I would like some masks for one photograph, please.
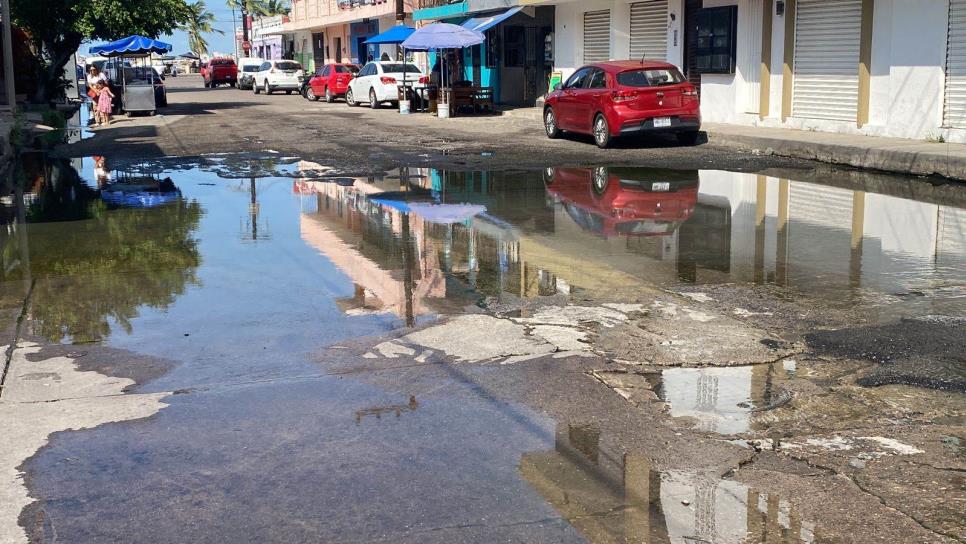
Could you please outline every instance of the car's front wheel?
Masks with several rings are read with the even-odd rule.
[[[252,90],[255,95],[261,94],[260,93],[260,89],[258,85],[257,86],[257,82],[253,81],[252,84]]]
[[[606,119],[603,114],[598,114],[595,119],[593,126],[593,135],[595,142],[599,148],[606,148],[610,145],[611,137],[609,126]]]
[[[347,90],[346,97],[346,101],[347,105],[351,107],[355,107],[357,104],[354,98],[354,94],[351,88]]]
[[[268,95],[272,94],[273,90],[269,84],[268,80],[265,80],[263,86],[263,91],[264,91],[266,95]]]
[[[546,107],[544,115],[544,123],[547,136],[551,139],[557,139],[560,135],[560,131],[555,113],[552,107]]]
[[[311,101],[317,101],[318,97],[316,96],[312,87],[307,87],[306,90],[305,94],[305,98]]]
[[[374,89],[370,89],[369,94],[369,100],[371,109],[380,109],[380,104],[377,99],[376,93]]]

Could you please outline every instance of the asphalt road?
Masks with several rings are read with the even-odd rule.
[[[293,154],[353,173],[368,173],[403,166],[429,166],[441,168],[474,169],[517,167],[540,168],[552,165],[573,165],[620,164],[687,169],[714,168],[744,171],[756,171],[773,167],[810,168],[815,164],[797,160],[759,156],[714,145],[680,146],[673,137],[618,140],[613,149],[598,150],[590,137],[570,136],[556,140],[547,139],[538,120],[510,116],[488,115],[439,119],[429,114],[400,115],[386,105],[378,111],[364,106],[350,108],[341,100],[331,104],[307,101],[301,97],[280,92],[269,96],[227,87],[206,90],[198,76],[167,78],[169,104],[157,117],[119,118],[111,127],[98,130],[96,137],[62,151],[71,156],[89,155],[110,140],[109,157],[188,156],[216,152],[275,150]]]

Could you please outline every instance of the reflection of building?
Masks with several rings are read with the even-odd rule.
[[[794,371],[794,362],[786,361],[782,363],[739,367],[679,368],[666,369],[649,377],[655,391],[669,406],[671,416],[693,418],[697,429],[725,434],[739,434],[751,430],[754,424],[754,412],[765,410],[781,402],[785,398],[777,383],[787,378],[789,373]]]
[[[650,461],[642,456],[627,454],[594,427],[575,425],[560,426],[557,431],[554,451],[525,453],[520,460],[520,475],[592,544],[629,543],[652,544],[687,544],[701,542],[720,544],[787,542],[815,542],[814,525],[803,520],[788,502],[776,496],[763,494],[740,483],[682,471],[657,472]]]

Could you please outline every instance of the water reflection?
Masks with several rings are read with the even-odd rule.
[[[725,434],[738,434],[747,432],[754,428],[754,415],[782,405],[790,399],[790,394],[780,387],[780,383],[794,376],[796,366],[794,361],[788,360],[780,363],[761,365],[721,368],[717,367],[699,368],[668,368],[646,376],[653,390],[669,407],[671,417],[690,417],[694,422],[694,427],[700,430]]]
[[[84,183],[71,163],[34,154],[22,156],[13,177],[6,181],[5,229],[0,231],[3,265],[0,278],[4,285],[30,284],[28,333],[44,336],[54,341],[98,342],[110,333],[112,322],[127,330],[140,307],[166,308],[192,283],[201,260],[193,234],[200,222],[201,208],[197,203],[185,201],[169,178],[128,178],[118,174],[100,188]]]
[[[332,258],[345,261],[353,250],[355,263],[343,267],[359,286],[355,308],[390,311],[402,317],[408,304],[416,316],[439,311],[448,302],[569,294],[582,290],[608,293],[632,291],[646,285],[753,283],[775,285],[789,293],[840,308],[863,308],[885,313],[890,305],[905,302],[900,311],[911,313],[948,313],[966,306],[966,211],[954,207],[757,175],[712,171],[669,171],[634,168],[549,168],[542,172],[446,172],[424,169],[404,169],[381,178],[300,179],[294,184],[297,192],[318,198],[312,209],[303,214],[303,236]],[[916,302],[902,296],[911,290],[929,295]],[[444,221],[429,215],[450,206]],[[417,297],[407,303],[407,288]]]
[[[616,440],[610,440],[593,426],[559,425],[556,433],[555,450],[522,455],[519,468],[522,477],[592,544],[640,543],[645,544],[672,543],[676,544],[762,542],[809,543],[817,541],[814,523],[801,517],[786,499],[763,493],[737,482],[680,470],[657,472],[647,457],[623,453]]]

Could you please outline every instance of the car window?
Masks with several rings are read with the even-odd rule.
[[[603,70],[595,69],[587,79],[586,87],[589,89],[602,89],[607,87],[606,74]]]
[[[670,67],[668,68],[640,69],[623,72],[617,75],[617,80],[620,85],[632,87],[647,87],[654,86],[671,85],[684,82],[684,77],[676,68]]]
[[[416,65],[408,63],[403,63],[385,63],[381,65],[383,73],[420,73],[419,69]]]
[[[251,73],[259,71],[260,67],[259,65],[254,65],[248,64],[243,66],[242,71],[246,73]]]
[[[325,66],[325,67],[321,69],[321,72],[317,75],[324,77],[330,75],[330,68],[329,66]]]
[[[280,70],[301,70],[302,68],[300,64],[296,62],[290,61],[277,61],[276,64],[276,68]]]
[[[352,65],[338,65],[334,67],[336,73],[347,73],[354,74],[359,72],[359,67]]]
[[[577,71],[569,78],[563,88],[571,89],[569,88],[579,88],[583,87],[586,78],[590,72],[591,68],[582,68]]]
[[[259,71],[266,71],[270,69],[271,69],[271,63],[269,62],[265,62],[259,67]]]
[[[366,76],[373,75],[377,73],[375,64],[366,64],[360,73],[360,75],[364,75]]]

